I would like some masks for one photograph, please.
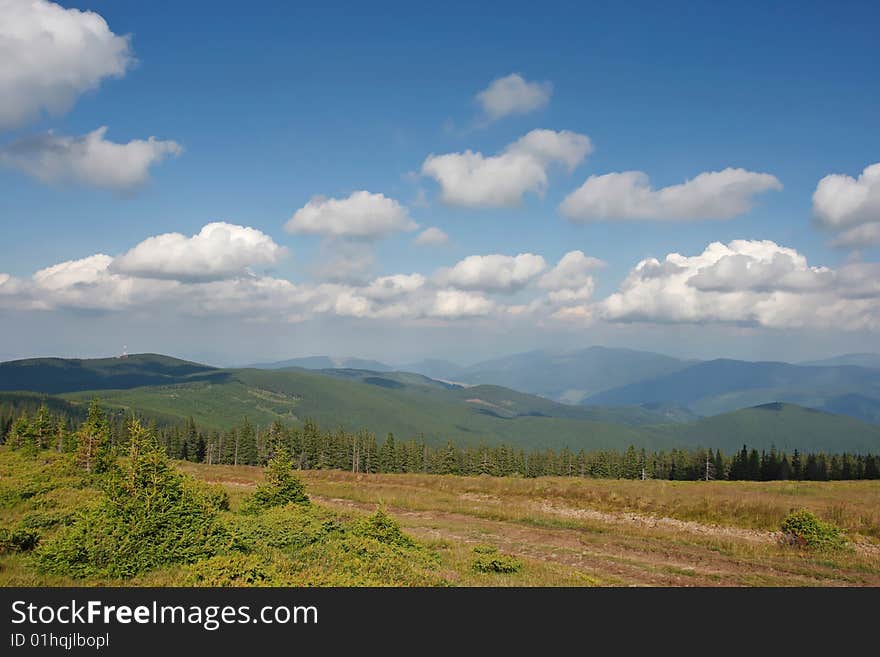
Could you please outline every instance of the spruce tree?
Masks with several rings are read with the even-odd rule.
[[[76,462],[78,466],[87,472],[96,474],[108,471],[112,463],[112,454],[110,444],[110,431],[107,418],[96,399],[91,402],[86,420],[76,433],[77,441]]]

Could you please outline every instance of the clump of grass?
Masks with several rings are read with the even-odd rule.
[[[803,509],[790,512],[783,520],[781,527],[785,541],[789,544],[797,547],[814,550],[830,551],[843,549],[847,544],[846,538],[838,527],[831,523],[823,522],[814,514],[808,510]]]
[[[481,545],[474,548],[477,558],[473,561],[472,566],[473,570],[483,573],[514,573],[519,572],[522,568],[522,562],[510,555],[499,553],[497,549],[491,546]]]

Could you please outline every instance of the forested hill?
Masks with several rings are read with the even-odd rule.
[[[147,353],[109,358],[91,359],[38,358],[0,362],[0,390],[22,390],[49,393],[53,394],[89,390],[125,389],[144,386],[164,385],[186,381],[218,379],[225,376],[212,367],[167,356]]]
[[[344,369],[313,371],[301,369],[275,370],[240,369],[225,370],[150,354],[122,358],[78,361],[43,359],[0,364],[0,389],[56,393],[49,404],[74,414],[96,396],[109,410],[119,413],[133,412],[168,425],[191,418],[206,429],[225,431],[247,419],[254,425],[265,427],[275,422],[299,427],[309,418],[327,427],[339,427],[353,432],[365,428],[380,436],[392,433],[405,441],[415,437],[430,444],[489,445],[505,444],[524,448],[621,449],[631,444],[651,448],[708,446],[731,450],[745,443],[761,448],[780,447],[835,451],[880,452],[880,428],[830,413],[819,414],[795,405],[779,404],[700,419],[677,405],[594,407],[561,404],[544,398],[490,385],[458,386],[410,373]],[[0,409],[36,404],[40,395],[16,393],[0,395]]]

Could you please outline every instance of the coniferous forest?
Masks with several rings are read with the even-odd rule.
[[[880,456],[873,454],[787,452],[773,448],[759,451],[744,444],[741,450],[730,455],[708,448],[651,451],[630,446],[624,450],[581,451],[544,449],[524,450],[503,444],[462,446],[449,442],[438,447],[418,438],[399,439],[391,433],[381,439],[368,430],[326,429],[307,419],[300,428],[276,422],[266,427],[256,427],[245,418],[236,426],[224,432],[203,430],[191,419],[182,424],[157,426],[153,421],[150,428],[170,458],[213,465],[266,465],[273,445],[285,445],[297,469],[335,469],[358,473],[415,473],[527,477],[560,476],[631,479],[772,481],[777,480],[805,480],[810,481],[880,479]],[[131,440],[128,418],[123,414],[106,414],[94,400],[87,416],[74,416],[42,405],[36,408],[8,404],[0,408],[0,442],[16,449],[51,448],[61,452],[91,449],[83,444],[82,436],[91,436],[90,425],[106,417],[106,448],[109,453],[125,453]]]

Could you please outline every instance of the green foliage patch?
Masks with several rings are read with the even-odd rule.
[[[813,550],[830,551],[843,549],[847,546],[847,541],[841,530],[831,523],[824,522],[809,510],[803,509],[790,512],[783,520],[781,527],[785,542],[794,546]]]
[[[522,568],[522,562],[510,555],[499,553],[497,549],[491,546],[481,545],[475,547],[473,551],[478,555],[472,563],[473,570],[483,573],[506,573],[506,574],[519,572]]]
[[[247,513],[255,513],[262,510],[291,503],[298,504],[308,504],[309,500],[302,482],[293,472],[293,463],[288,452],[282,447],[277,447],[273,457],[269,460],[265,470],[266,481],[258,486],[254,494],[245,501],[242,510]]]
[[[105,495],[79,513],[72,525],[38,548],[35,555],[39,566],[47,572],[80,578],[95,577],[128,578],[167,564],[189,563],[214,555],[230,543],[230,535],[218,516],[227,499],[201,484],[195,484],[172,469],[164,452],[137,422],[133,421],[129,458],[124,467],[114,469],[101,484]]]
[[[417,547],[414,540],[402,532],[398,523],[385,512],[384,508],[379,507],[375,513],[356,522],[353,529],[354,533],[361,536],[374,539],[382,544],[399,549],[411,549]]]

